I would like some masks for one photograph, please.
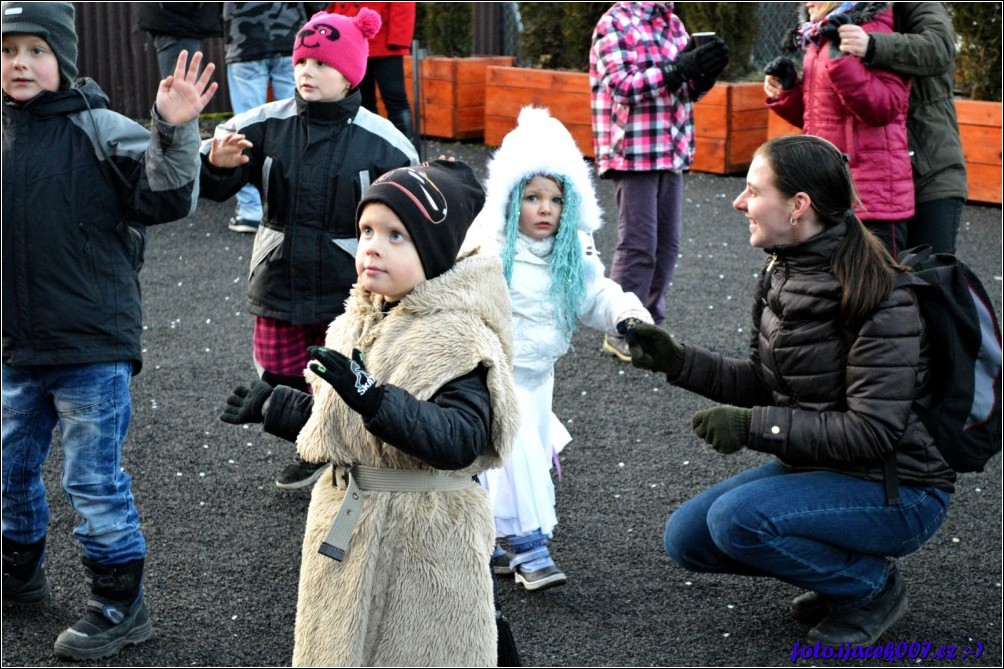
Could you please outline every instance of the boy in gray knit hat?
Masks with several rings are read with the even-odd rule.
[[[197,118],[216,90],[211,63],[198,75],[203,55],[182,53],[173,74],[161,81],[152,112],[152,132],[107,108],[108,98],[91,79],[77,80],[77,44],[72,3],[2,2],[3,167],[2,269],[2,552],[4,605],[40,603],[51,595],[43,564],[49,517],[42,473],[58,424],[64,458],[61,485],[83,522],[75,529],[91,593],[84,616],[56,638],[55,654],[82,661],[114,655],[125,645],[143,642],[153,634],[143,597],[143,569],[147,549],[131,489],[131,478],[122,467],[122,448],[131,415],[130,382],[141,366],[141,311],[138,275],[145,245],[144,225],[178,220],[194,210],[199,171]]]

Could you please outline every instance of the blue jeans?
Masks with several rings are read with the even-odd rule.
[[[202,38],[192,38],[180,37],[164,34],[153,35],[153,42],[156,52],[161,78],[174,74],[179,54],[183,50],[187,50],[189,58],[196,52],[201,50]]]
[[[82,518],[73,535],[83,545],[84,557],[100,564],[118,564],[146,557],[146,547],[131,489],[131,478],[121,467],[121,447],[131,419],[130,388],[133,367],[129,361],[78,365],[24,367],[2,366],[2,536],[27,545],[45,537],[50,515],[42,473],[52,443],[55,427],[59,425],[64,456],[61,484],[72,506]]]
[[[664,170],[642,172],[615,172],[612,176],[618,209],[618,240],[613,255],[610,277],[626,291],[635,293],[652,316],[657,325],[666,321],[665,293],[671,281],[679,255],[683,198],[683,174]]]
[[[229,63],[227,67],[227,77],[232,108],[235,114],[241,113],[267,103],[269,81],[271,81],[274,101],[294,97],[295,91],[295,80],[291,54],[273,56],[260,60]],[[260,223],[263,216],[263,208],[258,190],[252,184],[247,184],[238,192],[236,218]]]
[[[884,484],[827,471],[791,472],[776,460],[723,481],[683,504],[667,521],[664,537],[665,552],[678,564],[692,571],[769,576],[825,596],[835,610],[852,610],[865,605],[881,592],[886,582],[889,557],[899,557],[915,551],[931,537],[941,525],[950,504],[950,495],[938,489],[900,486],[901,506],[891,506],[886,503]]]

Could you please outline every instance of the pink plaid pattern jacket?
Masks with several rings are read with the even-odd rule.
[[[599,176],[610,170],[634,171],[685,170],[691,166],[694,150],[693,102],[695,94],[688,83],[675,90],[667,90],[661,65],[675,60],[690,38],[682,22],[673,12],[672,3],[652,2],[618,2],[600,19],[594,31],[590,56],[591,105],[596,166]]]

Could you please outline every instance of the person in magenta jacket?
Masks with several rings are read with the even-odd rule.
[[[408,138],[414,140],[411,110],[406,91],[403,66],[403,56],[409,55],[415,27],[416,15],[416,2],[333,2],[327,7],[330,12],[354,17],[364,7],[376,11],[381,17],[381,29],[370,42],[370,50],[366,73],[359,86],[363,107],[377,114],[376,91],[377,85],[387,112],[387,118]]]
[[[808,2],[809,20],[796,30],[795,41],[804,51],[802,79],[798,80],[794,65],[789,58],[780,58],[768,65],[765,86],[768,107],[787,121],[803,129],[805,133],[825,138],[837,146],[847,157],[860,199],[854,212],[896,258],[903,241],[897,238],[897,224],[914,215],[914,187],[906,126],[911,83],[909,79],[887,70],[867,67],[861,59],[840,50],[839,25],[860,25],[867,33],[892,33],[893,15],[890,2],[828,3]]]

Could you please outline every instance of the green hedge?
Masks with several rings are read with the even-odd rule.
[[[470,57],[472,46],[472,2],[418,2],[417,8],[415,36],[430,55],[449,57]]]
[[[555,3],[545,2],[518,2],[523,29],[519,39],[519,61],[522,66],[564,70],[589,71],[589,54],[593,29],[600,18],[613,3],[608,2]]]
[[[1002,101],[1002,2],[954,2],[949,4],[955,29],[961,43],[956,62],[956,75],[961,94],[976,100]]]
[[[729,63],[720,77],[721,81],[745,81],[753,73],[752,56],[754,44],[757,36],[758,23],[754,4],[748,3],[697,2],[676,2],[675,11],[684,23],[689,33],[700,32],[714,32],[726,43],[730,50]]]

